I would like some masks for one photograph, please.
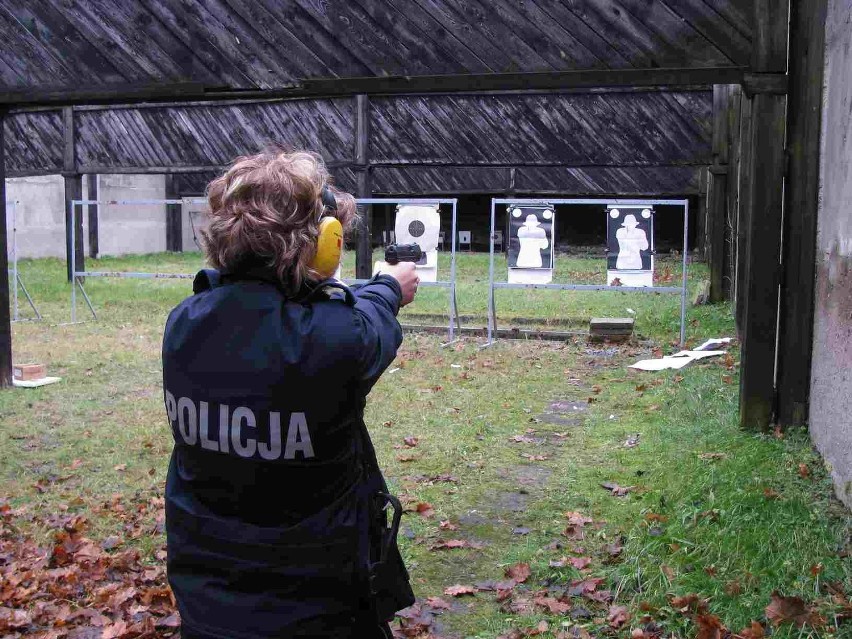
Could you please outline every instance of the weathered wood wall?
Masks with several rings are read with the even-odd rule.
[[[527,94],[454,95],[377,97],[370,99],[366,112],[369,132],[366,154],[374,193],[413,194],[508,192],[510,170],[515,169],[515,192],[653,195],[692,194],[697,190],[697,168],[710,162],[712,126],[712,93],[704,90],[680,91],[618,91]],[[15,111],[6,121],[8,174],[14,176],[72,170],[76,173],[149,172],[193,172],[208,176],[240,155],[255,152],[273,143],[316,150],[327,160],[341,187],[355,189],[355,169],[362,164],[355,154],[355,98],[340,98],[232,103],[202,103],[111,108],[79,107],[72,110],[73,151],[68,151],[62,110]]]

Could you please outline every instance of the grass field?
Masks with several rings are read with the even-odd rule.
[[[389,482],[407,506],[401,543],[420,603],[401,621],[404,636],[493,637],[726,637],[723,627],[742,637],[852,637],[850,517],[833,498],[826,472],[803,430],[765,434],[744,433],[737,425],[738,351],[673,373],[639,373],[626,367],[638,358],[672,350],[679,326],[679,296],[505,290],[497,300],[503,326],[521,318],[580,329],[594,316],[635,314],[639,337],[621,346],[590,344],[580,335],[566,342],[502,341],[487,350],[471,337],[441,349],[442,335],[408,334],[398,358],[368,398],[367,420]],[[87,280],[100,320],[67,326],[69,292],[60,260],[21,261],[21,272],[46,320],[14,324],[14,361],[42,361],[64,381],[44,388],[0,392],[0,634],[43,637],[128,637],[169,635],[175,624],[163,590],[162,490],[171,442],[162,404],[159,348],[166,312],[189,292],[189,281]],[[487,296],[487,255],[459,256],[458,308],[471,325],[483,325]],[[201,258],[191,255],[89,260],[90,270],[194,271]],[[727,305],[689,308],[687,335],[691,342],[734,333]],[[602,282],[601,260],[559,258],[557,281]],[[447,312],[446,292],[424,290],[404,316],[414,322]],[[679,264],[662,259],[658,271],[679,282]],[[693,288],[705,273],[703,265],[690,265]],[[129,568],[117,559],[130,551],[140,553]]]

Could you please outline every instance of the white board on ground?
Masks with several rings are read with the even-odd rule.
[[[670,369],[679,369],[684,367],[694,361],[709,357],[724,355],[726,351],[681,351],[670,356],[657,359],[642,360],[631,365],[629,367],[641,370],[652,371],[656,371]]]

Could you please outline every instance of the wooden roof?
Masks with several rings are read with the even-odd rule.
[[[751,48],[751,0],[508,0],[89,0],[74,2],[55,0],[0,0],[0,91],[78,91],[82,88],[116,87],[193,82],[208,88],[265,89],[292,86],[306,80],[368,77],[505,73],[637,68],[747,66]]]
[[[342,186],[354,181],[356,112],[351,92],[370,93],[368,161],[376,193],[428,193],[500,191],[637,194],[698,192],[697,168],[711,162],[712,96],[703,83],[726,82],[730,71],[740,73],[750,64],[753,0],[299,0],[0,0],[0,100],[14,107],[4,120],[7,176],[62,172],[191,172],[208,176],[236,157],[274,143],[318,150],[333,167]],[[658,90],[563,90],[561,73],[574,74],[572,87],[594,87],[601,73],[619,75],[611,85],[631,85],[635,76],[649,71],[665,73],[645,82],[652,87],[671,83],[683,87]],[[229,100],[151,104],[144,87],[180,87],[191,83],[187,95]],[[91,94],[126,99],[129,104],[57,108],[31,107],[59,103],[83,105]],[[481,87],[519,89],[515,91],[477,95]],[[412,94],[415,80],[431,94]],[[183,99],[166,91],[162,99]],[[453,88],[436,95],[445,82]]]

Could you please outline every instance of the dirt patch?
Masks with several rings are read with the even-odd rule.
[[[553,401],[550,405],[548,413],[569,414],[581,413],[588,410],[588,404],[586,401],[570,400],[564,399]]]
[[[500,492],[495,494],[489,501],[490,505],[495,511],[504,512],[526,512],[529,499],[529,494],[516,491]]]
[[[546,467],[530,464],[523,464],[512,469],[512,477],[514,481],[523,486],[539,487],[545,483],[552,474],[552,470]]]

